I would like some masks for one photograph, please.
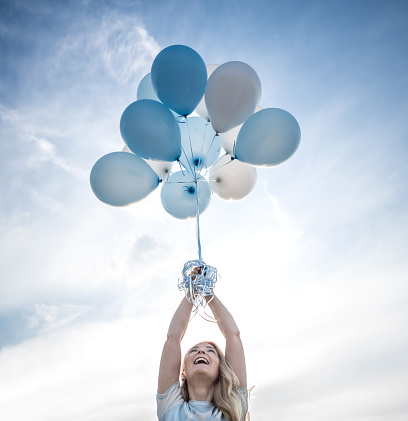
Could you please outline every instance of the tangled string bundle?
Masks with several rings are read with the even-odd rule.
[[[209,296],[213,297],[213,289],[217,281],[217,269],[208,265],[201,260],[190,260],[185,263],[182,272],[182,278],[179,279],[178,285],[178,289],[184,291],[188,300],[193,303],[195,312],[197,312],[200,307],[206,307],[207,301],[204,297]],[[196,273],[191,273],[197,268],[201,269]]]

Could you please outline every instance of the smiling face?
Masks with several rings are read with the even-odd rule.
[[[184,362],[184,374],[187,380],[190,381],[196,376],[203,376],[212,382],[215,382],[219,374],[220,360],[216,348],[211,344],[204,342],[205,343],[200,343],[192,347],[186,354]]]

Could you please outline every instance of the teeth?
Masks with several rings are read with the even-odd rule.
[[[194,364],[197,364],[201,361],[208,365],[209,364],[207,360],[203,358],[198,358],[195,362]]]

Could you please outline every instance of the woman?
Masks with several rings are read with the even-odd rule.
[[[247,413],[247,381],[244,351],[238,328],[232,316],[218,298],[214,296],[212,300],[208,300],[208,304],[226,341],[225,356],[216,344],[209,342],[203,342],[194,346],[187,352],[181,366],[181,351],[180,344],[189,322],[193,306],[185,296],[182,300],[171,321],[163,350],[160,364],[157,396],[158,416],[159,421],[243,421]]]

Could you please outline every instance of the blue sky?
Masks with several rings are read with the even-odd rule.
[[[89,171],[100,156],[123,148],[118,125],[123,110],[136,99],[136,88],[160,50],[172,44],[185,44],[195,49],[208,64],[240,59],[256,69],[262,84],[261,106],[283,108],[296,116],[303,134],[297,154],[280,166],[259,170],[256,189],[242,202],[225,202],[215,196],[200,220],[204,261],[218,268],[222,276],[216,290],[240,325],[247,355],[249,385],[257,384],[251,403],[252,419],[371,421],[401,421],[408,415],[405,391],[408,385],[407,296],[407,157],[408,115],[407,3],[403,1],[251,1],[191,1],[187,3],[152,1],[21,1],[0,2],[0,409],[4,419],[15,421],[30,417],[47,421],[75,419],[87,421],[155,419],[155,394],[159,357],[170,318],[181,297],[176,287],[183,263],[196,256],[195,221],[178,221],[162,210],[159,188],[142,202],[123,209],[110,208],[97,200],[89,187]],[[207,337],[223,343],[215,327],[196,318],[192,322],[183,344],[184,348]]]

